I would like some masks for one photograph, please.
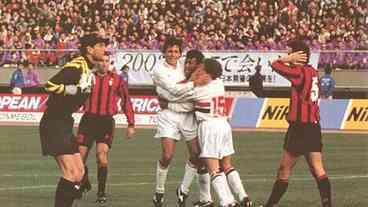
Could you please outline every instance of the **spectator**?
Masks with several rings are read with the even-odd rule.
[[[325,75],[320,78],[320,91],[321,89],[320,95],[322,99],[331,99],[333,98],[333,94],[335,87],[335,81],[331,75],[332,69],[330,65],[327,65],[326,69],[325,67]]]
[[[12,89],[13,93],[17,94],[21,94],[21,91],[22,89],[25,85],[23,71],[23,63],[21,64],[17,64],[16,70],[12,73],[10,81],[10,86]]]
[[[260,59],[259,58],[257,66],[255,67],[256,71],[253,75],[249,77],[249,86],[252,92],[258,97],[263,97],[263,77],[260,72],[262,67],[259,63]]]
[[[240,49],[273,50],[284,49],[285,42],[298,36],[306,39],[314,50],[324,49],[335,50],[345,49],[349,50],[368,49],[367,22],[368,5],[367,0],[315,0],[311,1],[301,0],[254,1],[250,0],[235,1],[203,0],[188,2],[184,0],[166,0],[162,1],[150,0],[121,1],[117,0],[61,1],[63,0],[45,1],[8,0],[3,2],[0,8],[0,40],[5,44],[1,47],[5,49],[24,48],[29,44],[29,48],[78,49],[78,37],[93,30],[97,30],[111,41],[112,49],[120,48],[139,49],[159,49],[163,41],[162,36],[172,34],[180,37],[185,40],[186,47],[213,50],[236,50]],[[367,53],[342,54],[333,53],[321,53],[321,66],[325,67],[331,60],[336,60],[334,64],[353,69],[368,68],[367,61],[363,60]],[[65,51],[59,51],[48,59],[42,54],[26,54],[43,65],[57,64],[65,62],[67,55]],[[0,55],[0,64],[13,64],[24,57],[20,52],[6,52]]]
[[[128,73],[129,69],[129,66],[125,64],[126,65],[123,65],[121,69],[120,68],[121,73],[120,75],[122,79],[123,80],[127,83],[125,84],[128,84],[129,77]]]
[[[28,62],[27,61],[24,65],[24,68],[27,69],[28,69],[24,79],[25,79],[25,87],[29,88],[34,87],[32,88],[40,86],[39,73],[38,75],[37,68],[32,64],[28,64]]]

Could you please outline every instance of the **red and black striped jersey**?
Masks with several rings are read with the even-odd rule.
[[[102,116],[112,116],[118,113],[118,102],[120,99],[120,104],[122,109],[126,116],[129,125],[134,125],[134,113],[130,97],[128,91],[128,87],[126,82],[117,74],[109,71],[104,74],[94,73],[95,77],[95,82],[93,86],[91,94],[87,100],[84,105],[84,109],[85,113],[87,113]]]
[[[278,73],[287,79],[291,82],[291,94],[289,106],[288,119],[289,122],[316,123],[318,123],[320,119],[319,108],[319,80],[318,71],[310,65],[298,66],[289,66],[280,61],[276,61],[272,63],[272,68]]]

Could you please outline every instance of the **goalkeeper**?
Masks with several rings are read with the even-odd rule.
[[[83,36],[80,40],[80,48],[81,56],[77,57],[66,63],[60,71],[47,82],[45,88],[49,95],[46,109],[41,120],[39,128],[42,152],[44,156],[48,155],[54,157],[61,171],[62,175],[57,185],[55,196],[55,207],[71,207],[74,200],[80,196],[80,182],[84,174],[84,163],[78,150],[78,146],[74,141],[73,129],[74,121],[72,114],[79,109],[88,97],[92,87],[93,81],[93,77],[91,70],[96,62],[102,61],[106,48],[106,40],[100,37],[96,34],[90,34]]]

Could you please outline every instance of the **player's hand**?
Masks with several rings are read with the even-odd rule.
[[[135,127],[133,126],[128,126],[128,128],[126,130],[126,139],[130,139],[134,138],[135,132]]]
[[[167,100],[160,97],[158,98],[160,109],[161,107],[161,110],[169,108],[168,107],[168,101]]]
[[[290,63],[296,65],[302,65],[306,63],[307,61],[307,54],[306,54],[302,51],[296,51],[298,52],[291,53],[286,56],[280,58],[279,60],[286,63]]]
[[[195,87],[196,86],[200,86],[205,85],[209,83],[211,79],[210,75],[206,73],[207,72],[203,70],[205,69],[200,69],[200,68],[196,70],[192,73],[190,80],[193,81]]]
[[[90,72],[86,74],[82,74],[81,78],[78,85],[79,85],[80,88],[82,93],[91,93],[92,87],[93,86],[95,81],[95,77],[93,73]]]

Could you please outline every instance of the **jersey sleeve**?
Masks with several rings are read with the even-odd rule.
[[[59,94],[64,94],[66,85],[76,85],[79,83],[81,76],[82,72],[83,71],[72,67],[65,67],[61,70],[55,75],[50,79],[47,82],[45,86],[45,90],[50,93]]]
[[[129,94],[128,86],[126,82],[121,78],[120,79],[119,94],[121,97],[121,107],[123,111],[127,118],[128,126],[134,126],[135,124],[134,112],[133,108]]]
[[[170,93],[175,96],[179,96],[192,90],[193,90],[194,86],[193,82],[181,83],[176,83],[171,80],[166,76],[164,72],[161,72],[157,69],[155,69],[151,75],[153,81],[155,85],[160,87],[166,90]]]
[[[303,74],[299,67],[293,67],[293,68],[287,65],[280,61],[274,61],[271,65],[272,69],[282,76],[288,80],[293,84],[291,85],[297,85],[301,84],[302,78],[303,78]]]

